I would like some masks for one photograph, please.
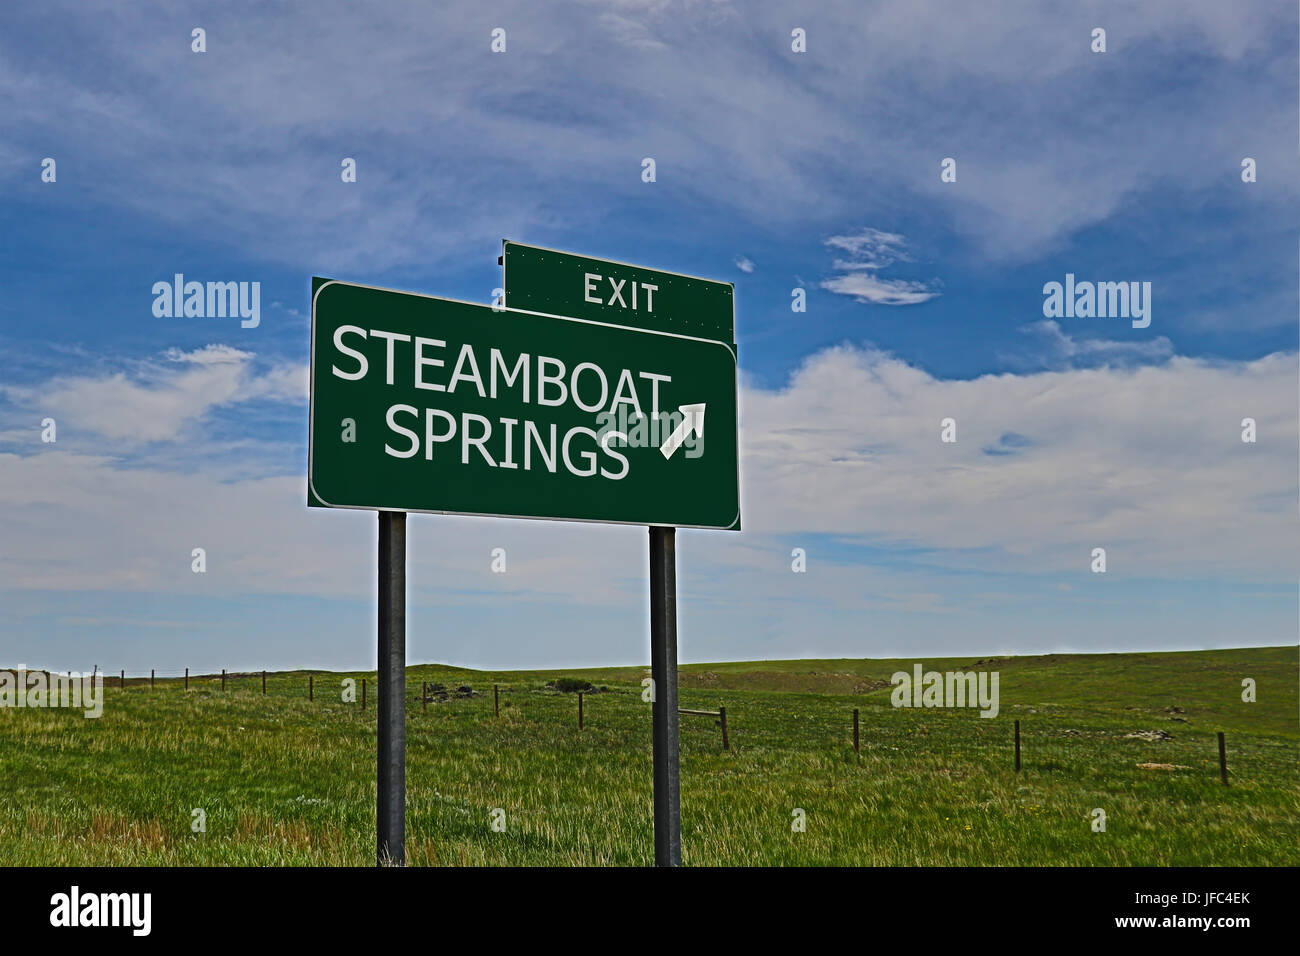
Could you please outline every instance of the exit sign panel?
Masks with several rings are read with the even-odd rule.
[[[503,244],[505,307],[512,309],[571,317],[653,331],[670,332],[734,345],[734,289],[732,284],[508,241]]]

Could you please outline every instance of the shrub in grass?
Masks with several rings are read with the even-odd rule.
[[[559,692],[564,693],[590,692],[595,688],[587,681],[574,678],[564,677],[555,679],[547,685]]]

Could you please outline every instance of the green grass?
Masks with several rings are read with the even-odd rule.
[[[687,865],[1295,865],[1300,862],[1300,750],[1295,647],[1204,652],[1003,658],[979,667],[1001,674],[1001,715],[986,720],[972,711],[894,709],[889,703],[889,676],[915,661],[835,660],[690,665],[681,670],[681,707],[727,710],[733,750],[725,753],[711,718],[681,718],[682,855]],[[130,680],[123,691],[111,677],[103,718],[88,721],[77,711],[0,709],[0,865],[369,865],[373,859],[375,780],[374,675],[315,672],[315,702],[307,701],[307,671],[271,675],[263,698],[259,676],[232,677],[224,694],[218,677],[160,681]],[[408,669],[407,861],[416,865],[645,865],[652,862],[650,707],[641,701],[642,668],[486,673],[435,665]],[[577,731],[576,696],[546,691],[544,684],[566,675],[610,688],[585,698],[586,730]],[[482,697],[422,706],[415,700],[423,680],[473,687]],[[345,676],[369,677],[368,711],[339,699]],[[1231,787],[1218,782],[1216,730],[1227,734]],[[977,658],[923,661],[927,670],[971,669]],[[1012,725],[1022,723],[1023,771],[1013,772]],[[1124,737],[1136,730],[1166,730],[1173,739],[1154,743]],[[851,747],[851,711],[861,709],[861,753]],[[1243,677],[1257,681],[1258,703],[1241,702]],[[207,832],[191,832],[191,809],[206,810]],[[1106,833],[1091,830],[1093,808],[1106,811]],[[501,717],[493,717],[492,684],[503,687]],[[806,811],[806,832],[790,829],[796,807]],[[505,810],[505,831],[493,832],[491,812]]]

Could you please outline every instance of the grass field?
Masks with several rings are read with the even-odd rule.
[[[1202,652],[1002,658],[977,667],[1000,672],[1001,715],[981,720],[975,711],[891,708],[889,676],[914,660],[828,660],[691,665],[681,669],[681,707],[727,710],[733,750],[724,753],[714,720],[682,717],[682,854],[686,865],[1295,865],[1300,863],[1300,775],[1296,647]],[[103,718],[88,721],[79,711],[0,708],[0,865],[369,865],[373,859],[375,784],[374,675],[314,672],[315,701],[307,701],[308,672],[270,674],[264,698],[259,674],[232,678],[223,694],[219,677],[163,681],[110,679]],[[497,673],[418,665],[408,669],[407,855],[412,865],[646,865],[652,863],[650,706],[640,699],[645,668]],[[576,697],[544,688],[558,676],[580,677],[610,690],[585,697],[586,729],[578,731]],[[471,686],[484,696],[422,706],[416,699],[424,680]],[[340,701],[341,680],[369,677],[369,709]],[[1219,782],[1216,731],[1226,732],[1231,786]],[[977,658],[923,661],[927,670],[970,670]],[[1012,723],[1022,723],[1023,771],[1013,771]],[[861,709],[861,753],[851,747],[851,712]],[[1152,741],[1125,736],[1143,730],[1166,730],[1173,739]],[[1258,702],[1242,703],[1241,680],[1257,681]],[[191,832],[193,808],[206,812],[206,832]],[[501,716],[493,717],[492,684],[503,687]],[[806,812],[806,832],[791,832],[796,807]],[[1093,832],[1093,808],[1106,812],[1106,832]],[[505,830],[492,830],[492,810],[505,811]]]

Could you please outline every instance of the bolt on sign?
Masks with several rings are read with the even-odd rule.
[[[740,529],[737,438],[737,362],[731,330],[731,286],[625,267],[615,275],[599,260],[586,260],[575,273],[568,263],[546,281],[578,284],[558,298],[518,296],[518,300],[572,311],[559,314],[515,307],[514,276],[507,306],[500,308],[319,278],[313,278],[308,505],[312,506],[727,529]],[[683,304],[694,283],[705,289],[708,304],[689,310]],[[630,314],[620,323],[612,313],[621,308]]]

